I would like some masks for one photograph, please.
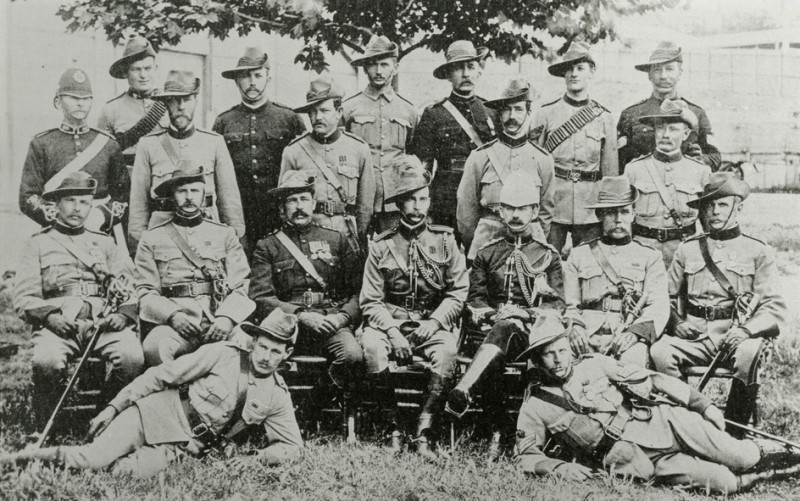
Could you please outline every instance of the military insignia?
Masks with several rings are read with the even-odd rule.
[[[87,77],[86,78],[86,74],[82,71],[78,70],[74,72],[73,76],[73,80],[78,83],[81,84],[85,82]]]
[[[622,136],[618,138],[617,144],[617,148],[620,149],[626,146],[627,144],[627,136]]]
[[[310,241],[309,246],[311,253],[310,259],[321,259],[328,260],[332,258],[330,246],[329,242],[323,241]]]
[[[339,155],[339,163],[342,164],[346,164],[347,162],[347,156],[345,155]]]

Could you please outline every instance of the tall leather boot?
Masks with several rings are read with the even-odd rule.
[[[395,394],[395,390],[392,381],[392,375],[388,368],[372,376],[372,388],[377,402],[381,409],[386,411],[387,433],[386,435],[387,441],[386,451],[392,454],[398,454],[402,452],[403,444],[403,438],[398,426],[397,409],[397,402]]]
[[[492,344],[482,344],[479,348],[464,375],[455,388],[449,393],[444,411],[460,419],[467,411],[471,402],[470,393],[472,389],[482,378],[485,374],[494,370],[498,365],[502,365],[505,355],[501,349],[497,346]]]
[[[759,388],[759,384],[755,383],[747,385],[738,379],[733,378],[724,414],[725,419],[742,424],[748,424],[754,412]],[[744,439],[745,431],[738,427],[728,424],[725,431],[737,439]]]
[[[31,400],[35,430],[38,432],[43,430],[65,388],[65,373],[54,377],[34,373]]]
[[[427,399],[423,407],[418,420],[417,431],[414,440],[417,446],[417,453],[426,459],[433,461],[437,460],[437,455],[432,449],[430,430],[432,428],[434,419],[437,413],[441,412],[441,408],[444,403],[445,393],[448,378],[436,373],[432,373],[429,382]]]

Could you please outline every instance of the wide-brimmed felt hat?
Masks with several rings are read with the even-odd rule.
[[[647,63],[635,65],[635,69],[644,72],[649,72],[654,66],[674,61],[679,62],[683,62],[681,48],[671,41],[661,41],[651,54],[648,62]]]
[[[518,170],[511,173],[503,180],[503,184],[499,198],[501,204],[513,207],[523,207],[540,203],[540,184],[528,173],[521,170]]]
[[[567,51],[560,62],[553,64],[548,67],[548,71],[552,76],[563,77],[566,72],[576,64],[580,62],[589,62],[595,65],[595,61],[589,51],[590,47],[588,43],[581,41],[573,41],[570,45]]]
[[[128,66],[132,63],[147,57],[155,57],[157,53],[148,40],[140,36],[132,36],[127,42],[121,58],[115,61],[111,66],[108,73],[113,77],[119,79],[123,79],[127,78]]]
[[[551,312],[542,312],[537,317],[533,325],[529,329],[529,347],[517,357],[517,360],[523,360],[529,358],[537,348],[541,347],[559,339],[568,334],[569,330],[564,324],[562,318],[559,314]]]
[[[697,116],[691,110],[685,101],[678,99],[674,100],[664,99],[660,107],[660,113],[653,115],[646,115],[639,118],[639,122],[655,127],[656,123],[684,122],[692,129],[696,129],[699,123]]]
[[[389,40],[386,36],[373,36],[369,41],[365,49],[363,54],[356,58],[352,59],[351,64],[354,65],[365,65],[375,60],[391,57],[397,58],[399,54],[399,49],[397,45]]]
[[[502,108],[507,104],[524,100],[529,102],[532,101],[532,96],[531,87],[528,81],[523,78],[519,78],[511,80],[501,94],[499,98],[492,100],[485,101],[484,104],[487,108],[497,109]]]
[[[419,159],[413,155],[405,155],[392,164],[392,177],[394,181],[393,192],[384,198],[386,203],[396,203],[397,199],[407,194],[412,193],[429,186],[430,182],[430,176],[427,171],[423,168]]]
[[[185,160],[181,160],[176,167],[176,170],[172,172],[171,177],[154,188],[155,195],[162,198],[167,198],[171,197],[175,189],[180,186],[188,183],[201,182],[205,183],[205,174],[203,166],[196,167]]]
[[[268,194],[273,200],[278,201],[288,196],[296,193],[307,192],[314,193],[315,189],[315,177],[308,175],[305,171],[297,170],[288,170],[280,179],[278,186],[269,190]]]
[[[91,84],[88,76],[85,71],[77,68],[69,68],[60,77],[56,93],[57,96],[66,95],[80,98],[91,97],[93,94]]]
[[[296,315],[283,312],[280,308],[276,308],[257,326],[249,322],[242,323],[240,327],[247,334],[253,337],[254,339],[261,335],[265,335],[276,341],[293,345],[297,339],[298,331],[298,320]]]
[[[223,78],[230,79],[235,79],[243,73],[253,70],[270,67],[269,63],[268,56],[264,51],[257,47],[247,47],[245,50],[244,55],[239,59],[235,68],[223,71],[221,74]]]
[[[163,89],[152,96],[153,100],[165,100],[172,97],[182,97],[199,93],[200,83],[200,79],[194,76],[194,72],[187,70],[171,70],[168,74]]]
[[[310,82],[309,90],[306,94],[306,103],[292,110],[297,113],[307,113],[315,105],[329,99],[343,99],[345,94],[343,90],[332,80],[326,77],[321,77]]]
[[[598,194],[593,204],[584,206],[587,209],[596,209],[615,208],[627,206],[633,204],[638,200],[639,194],[637,189],[630,184],[630,179],[626,176],[611,176],[609,177],[603,177],[598,188]]]
[[[47,201],[56,202],[63,197],[79,195],[95,195],[97,187],[97,180],[87,173],[83,171],[79,171],[71,174],[66,177],[57,188],[43,193],[42,198]]]
[[[475,48],[472,42],[464,40],[459,40],[450,44],[445,53],[446,62],[434,69],[433,76],[438,79],[448,79],[450,67],[454,64],[471,61],[481,61],[486,58],[489,53],[489,48],[483,47]]]
[[[740,179],[732,172],[715,172],[710,175],[708,183],[704,186],[703,191],[700,196],[687,202],[688,207],[699,208],[703,203],[729,196],[739,196],[743,200],[749,196],[750,192],[750,187],[746,182]]]

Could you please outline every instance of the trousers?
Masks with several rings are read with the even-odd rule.
[[[698,340],[688,340],[664,334],[651,348],[651,357],[657,371],[675,377],[681,377],[681,369],[687,366],[698,365],[708,365],[719,351],[709,338]],[[754,376],[752,369],[757,357],[762,342],[761,338],[753,338],[742,341],[725,364],[734,370],[734,376],[746,384],[752,384]]]
[[[453,332],[440,330],[423,343],[417,344],[412,343],[412,352],[420,355],[431,362],[432,372],[443,376],[450,376],[455,369],[457,350],[457,339]],[[388,368],[390,355],[392,350],[388,335],[384,332],[370,327],[365,327],[360,336],[360,341],[364,351],[364,356],[368,372],[373,374],[381,372]]]

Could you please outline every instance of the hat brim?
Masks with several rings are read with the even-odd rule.
[[[284,343],[292,342],[295,336],[294,333],[289,337],[285,337],[285,333],[270,329],[266,329],[248,322],[244,322],[239,326],[241,330],[255,339],[256,337],[264,335],[276,341]]]
[[[449,75],[449,69],[452,65],[464,62],[485,60],[489,53],[489,49],[485,47],[480,47],[475,51],[478,53],[474,56],[463,57],[449,61],[441,65],[434,69],[433,74],[435,78],[443,80],[448,79]]]
[[[645,72],[649,72],[652,68],[658,65],[678,61],[682,62],[682,54],[679,54],[671,58],[666,58],[658,59],[654,61],[650,61],[647,63],[635,65],[634,68],[639,71]]]
[[[315,184],[313,182],[303,186],[289,187],[278,187],[270,189],[267,193],[270,198],[276,202],[290,195],[298,193],[309,192],[313,195],[315,191]]]
[[[402,191],[399,191],[389,197],[384,198],[384,203],[397,203],[398,199],[402,198],[407,195],[413,193],[422,189],[430,186],[429,175],[426,170],[425,175],[426,180],[425,184],[416,185],[402,189]]]
[[[635,204],[639,198],[639,194],[638,189],[631,187],[632,200],[624,202],[623,201],[615,202],[611,202],[597,203],[589,205],[584,206],[585,209],[599,209],[616,208],[623,207]]]
[[[397,48],[395,47],[394,49],[368,55],[367,55],[352,59],[350,64],[356,66],[363,66],[368,64],[376,60],[388,58],[392,57],[396,58],[400,56]]]
[[[485,107],[492,109],[498,109],[502,108],[507,104],[524,100],[527,101],[532,101],[529,90],[525,90],[516,95],[512,96],[505,97],[493,100],[488,100],[483,103]]]
[[[701,205],[707,202],[730,196],[736,196],[741,197],[744,201],[749,195],[749,186],[744,181],[738,180],[739,182],[743,183],[748,187],[740,192],[736,189],[733,193],[727,190],[723,191],[723,190],[731,181],[738,181],[733,179],[727,181],[721,185],[715,190],[711,192],[703,194],[697,198],[687,201],[686,205],[695,209],[699,209]]]
[[[163,101],[173,97],[184,97],[192,95],[197,95],[199,92],[199,88],[192,91],[175,91],[161,92],[150,97],[152,100]]]
[[[265,64],[260,65],[246,66],[242,66],[220,72],[222,77],[228,79],[235,79],[241,74],[247,72],[264,68],[269,68],[268,62],[263,63]]]
[[[60,96],[64,95],[78,98],[82,98],[93,97],[93,93],[90,91],[61,91],[57,94]]]
[[[532,344],[517,357],[515,361],[519,362],[528,359],[533,353],[536,349],[545,345],[553,342],[565,336],[569,333],[570,328],[565,328],[562,332],[538,340]]]
[[[93,188],[72,188],[58,189],[48,192],[42,193],[42,199],[51,202],[56,202],[64,197],[71,196],[96,195],[96,186]]]
[[[320,103],[329,99],[336,99],[339,97],[324,97],[310,101],[305,104],[292,110],[296,113],[307,113],[316,105]]]
[[[549,66],[548,71],[552,76],[563,77],[564,75],[571,67],[580,62],[589,62],[593,64],[596,64],[592,57],[587,55],[583,55],[576,58],[562,61]]]
[[[112,64],[109,69],[109,73],[113,78],[120,79],[127,79],[127,69],[130,64],[146,57],[156,57],[156,52],[149,46],[140,51],[126,56],[119,59]]]
[[[669,114],[671,115],[649,115],[643,116],[638,119],[639,122],[649,126],[654,127],[659,123],[684,123],[691,128],[695,127],[693,124],[679,115]]]
[[[153,191],[158,197],[165,198],[171,197],[174,190],[177,186],[197,182],[205,182],[205,174],[196,174],[198,175],[182,177],[177,179],[169,179],[158,185]]]

